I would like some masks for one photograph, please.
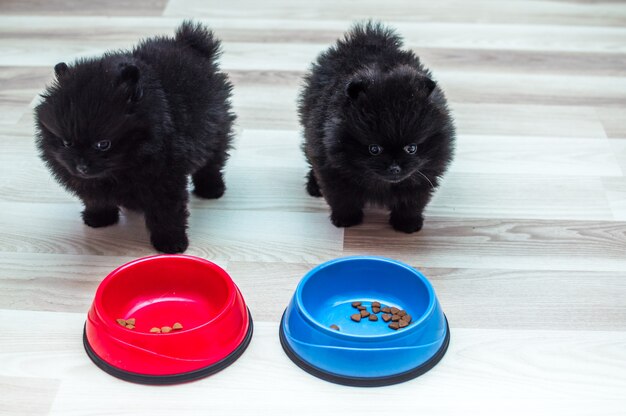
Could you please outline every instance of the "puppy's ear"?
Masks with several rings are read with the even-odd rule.
[[[57,127],[56,120],[50,106],[44,105],[39,105],[36,110],[36,117],[37,121],[42,127],[50,132],[57,137],[61,137],[60,131]]]
[[[434,90],[437,86],[436,82],[427,77],[426,76],[423,80],[424,90],[427,97],[431,95]]]
[[[359,96],[361,94],[366,92],[370,84],[368,80],[361,78],[355,78],[350,80],[347,85],[345,90],[346,96],[352,100],[356,100]]]
[[[69,68],[68,67],[66,63],[62,62],[61,62],[57,64],[56,64],[54,68],[56,78],[58,79],[60,78],[67,73]]]
[[[132,64],[123,63],[125,64],[120,64],[121,72],[120,70],[119,79],[120,83],[124,84],[127,89],[129,93],[129,100],[134,102],[138,101],[142,98],[143,94],[143,90],[138,84],[140,77],[140,73],[139,68]]]
[[[140,76],[139,69],[135,65],[131,64],[120,64],[121,69],[120,74],[120,82],[134,83],[133,84],[138,82]]]

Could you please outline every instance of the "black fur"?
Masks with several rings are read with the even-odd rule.
[[[85,223],[94,228],[117,223],[119,206],[144,211],[152,243],[157,250],[169,253],[184,252],[189,244],[186,233],[188,210],[187,176],[192,173],[195,194],[205,198],[219,198],[225,190],[222,174],[232,139],[232,125],[235,118],[231,110],[230,99],[232,87],[225,74],[219,72],[217,61],[220,53],[220,43],[209,30],[198,24],[186,22],[177,30],[175,38],[159,37],[145,40],[131,51],[110,52],[98,59],[82,59],[69,66],[63,63],[55,65],[56,80],[43,95],[43,101],[36,109],[37,144],[42,158],[58,181],[82,200],[85,206],[82,216]]]
[[[337,44],[319,56],[306,78],[299,104],[300,121],[304,128],[304,151],[311,168],[307,178],[307,192],[313,196],[324,196],[332,211],[331,220],[337,227],[348,227],[362,222],[364,204],[369,203],[386,206],[391,210],[389,221],[394,229],[409,233],[419,231],[423,224],[423,211],[453,156],[454,127],[443,93],[412,51],[402,50],[402,39],[392,31],[378,23],[369,23],[355,25]],[[370,153],[370,148],[375,154],[379,149],[370,145],[382,146],[382,152],[375,156]]]

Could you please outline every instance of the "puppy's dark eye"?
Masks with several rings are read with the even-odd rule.
[[[416,153],[417,149],[417,145],[415,144],[410,144],[404,147],[405,152],[412,155]]]
[[[383,150],[384,149],[380,146],[376,144],[372,144],[370,145],[369,146],[369,150],[370,154],[375,155],[375,156],[381,154]]]
[[[95,149],[101,151],[105,151],[109,150],[111,146],[111,142],[108,140],[104,140],[97,142],[94,146]]]
[[[69,140],[65,139],[62,139],[62,143],[64,147],[68,148],[73,146],[73,142]]]

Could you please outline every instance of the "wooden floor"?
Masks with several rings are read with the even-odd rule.
[[[188,0],[1,0],[0,5],[0,367],[0,415],[266,415],[376,413],[423,415],[626,415],[626,21],[626,3],[618,1],[564,0],[402,0],[316,1]],[[182,19],[192,17],[209,24],[224,41],[223,67],[235,83],[234,104],[239,117],[236,148],[227,167],[227,194],[218,201],[192,199],[189,254],[205,257],[225,267],[242,291],[255,318],[255,335],[247,352],[229,369],[198,382],[165,388],[134,385],[114,379],[94,366],[83,351],[81,336],[86,313],[98,283],[113,268],[133,258],[153,253],[140,215],[125,214],[119,225],[100,230],[88,229],[79,218],[80,204],[53,181],[34,151],[32,110],[56,63],[130,46],[143,36],[172,33]],[[457,159],[428,210],[424,230],[412,236],[391,231],[384,212],[369,210],[363,225],[345,230],[331,226],[325,201],[308,197],[303,188],[306,166],[299,150],[300,136],[295,102],[302,75],[316,55],[347,29],[353,20],[375,17],[395,26],[435,75],[449,97],[459,130]],[[452,339],[448,353],[435,369],[416,380],[392,387],[362,390],[325,383],[299,370],[282,352],[277,335],[278,320],[303,273],[323,261],[351,254],[376,254],[403,260],[423,271],[432,281],[451,326]]]

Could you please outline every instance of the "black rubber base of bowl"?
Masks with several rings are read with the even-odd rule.
[[[232,364],[241,356],[248,346],[251,340],[253,332],[253,321],[249,310],[248,309],[249,323],[248,330],[244,338],[238,347],[233,352],[223,359],[210,366],[189,372],[169,375],[152,375],[129,372],[113,366],[108,363],[96,354],[89,344],[85,330],[83,332],[83,344],[88,356],[99,368],[111,375],[120,379],[134,383],[152,385],[167,385],[185,383],[209,376],[222,370]]]
[[[282,347],[288,357],[299,367],[310,374],[326,381],[347,386],[362,387],[378,387],[391,385],[401,383],[417,377],[427,372],[431,369],[442,359],[446,352],[450,341],[450,331],[447,319],[444,314],[444,319],[446,319],[446,335],[443,343],[439,350],[427,361],[421,365],[415,368],[405,372],[393,375],[381,377],[357,377],[343,376],[325,371],[306,362],[294,352],[287,342],[284,334],[283,327],[284,313],[280,325],[279,336]]]

